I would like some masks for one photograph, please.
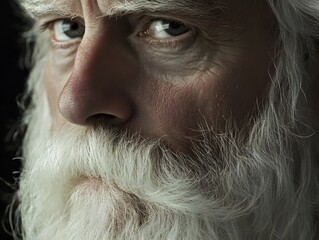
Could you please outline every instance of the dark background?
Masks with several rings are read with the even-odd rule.
[[[16,187],[15,180],[18,176],[18,172],[20,168],[20,164],[19,160],[12,160],[17,156],[17,152],[21,137],[14,141],[12,139],[13,132],[16,127],[21,116],[21,110],[18,109],[17,104],[18,96],[22,93],[26,81],[27,71],[23,65],[23,56],[25,52],[25,44],[22,37],[22,33],[27,30],[26,19],[21,17],[21,12],[14,0],[0,0],[0,33],[0,79],[1,83],[0,88],[1,89],[0,100],[1,107],[0,114],[1,128],[0,137],[1,141],[0,158],[0,215],[1,219],[0,240],[10,240],[13,238],[4,232],[4,226],[8,226],[7,218],[4,213],[7,206],[11,199]]]

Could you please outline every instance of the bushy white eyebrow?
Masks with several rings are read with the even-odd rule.
[[[176,12],[180,14],[195,15],[200,16],[204,14],[205,15],[211,11],[212,9],[216,9],[216,5],[214,4],[214,0],[209,1],[197,0],[138,0],[119,0],[110,5],[109,10],[110,15],[125,14],[146,12],[152,13],[161,12]]]
[[[49,3],[44,1],[45,0],[20,0],[20,3],[22,6],[31,16],[36,18],[40,16],[51,15],[59,15],[66,16],[70,15],[69,7],[60,3],[58,3],[54,0]]]
[[[208,0],[115,0],[111,1],[109,0],[101,1],[97,0],[102,10],[104,16],[118,16],[130,14],[138,14],[147,13],[151,14],[162,13],[177,13],[180,15],[185,15],[200,18],[212,18],[218,16],[220,16],[223,11],[224,6],[216,6],[215,0],[206,1]],[[22,5],[32,17],[37,17],[45,15],[51,15],[74,16],[77,15],[69,1],[61,1],[53,0],[49,1],[41,0],[20,0]]]

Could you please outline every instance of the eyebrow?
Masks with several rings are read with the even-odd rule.
[[[31,17],[36,18],[43,16],[50,15],[56,15],[67,16],[71,15],[70,13],[68,4],[63,4],[59,3],[59,4],[55,1],[48,3],[43,0],[21,0],[20,3],[21,5]]]
[[[99,7],[103,8],[103,15],[112,17],[113,16],[121,16],[131,14],[144,14],[172,13],[191,17],[195,17],[200,21],[201,19],[220,18],[224,13],[225,6],[217,5],[214,0],[206,1],[208,0],[135,0],[115,0],[112,4],[107,4],[108,1],[101,2]],[[32,17],[37,18],[48,15],[56,15],[68,17],[72,17],[77,16],[77,11],[74,11],[73,7],[67,0],[63,3],[54,0],[49,3],[44,0],[21,0],[21,4],[24,8]]]

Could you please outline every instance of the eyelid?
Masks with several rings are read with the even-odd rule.
[[[164,14],[143,14],[145,15],[136,16],[132,16],[128,18],[132,21],[130,21],[130,25],[134,27],[134,30],[132,34],[137,35],[138,35],[138,33],[146,30],[152,23],[152,22],[162,20],[166,20],[179,22],[184,24],[192,29],[195,29],[194,25],[185,19],[180,18]]]
[[[81,42],[81,38],[70,39],[70,41],[59,41],[55,39],[53,31],[54,31],[54,24],[59,21],[67,20],[76,22],[83,25],[85,27],[84,21],[82,18],[76,17],[70,18],[60,17],[62,18],[57,18],[45,21],[41,21],[43,22],[38,25],[40,31],[43,32],[47,31],[48,30],[50,31],[51,37],[50,42],[51,40],[52,47],[59,49],[66,49],[77,45]]]
[[[171,51],[172,49],[177,50],[184,50],[188,48],[195,40],[196,38],[196,34],[192,31],[191,31],[177,37],[158,39],[156,39],[152,37],[145,37],[144,41],[145,41],[152,46],[165,49],[166,48]]]
[[[132,37],[144,38],[143,40],[155,47],[158,46],[158,47],[169,48],[173,48],[177,50],[186,48],[192,43],[193,43],[196,37],[198,32],[196,28],[194,26],[190,25],[179,19],[169,17],[165,16],[151,16],[147,15],[142,17],[139,23],[137,23],[137,28],[134,32]],[[152,23],[156,21],[160,21],[161,20],[175,21],[184,24],[191,29],[190,30],[190,31],[186,33],[179,36],[166,38],[155,38],[148,36],[147,30],[151,25]]]
[[[52,30],[53,24],[58,21],[69,20],[76,22],[83,25],[85,28],[85,23],[84,19],[78,16],[64,17],[66,16],[50,16],[52,17],[47,17],[42,19],[38,21],[38,29],[42,32],[46,31],[47,29]]]

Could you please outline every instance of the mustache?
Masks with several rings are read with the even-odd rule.
[[[112,181],[111,176],[115,177],[117,172],[121,175],[115,168],[120,168],[122,172],[127,171],[126,168],[134,169],[151,164],[144,162],[148,159],[153,158],[152,155],[161,149],[156,142],[146,144],[143,140],[135,136],[130,136],[123,132],[121,133],[107,129],[101,126],[93,128],[86,129],[73,126],[66,126],[59,131],[54,133],[40,146],[45,152],[41,152],[39,157],[47,158],[40,161],[48,167],[52,167],[55,174],[59,175],[79,177],[99,177],[106,181]]]
[[[100,182],[99,188],[105,189],[109,192],[116,192],[123,196],[129,196],[142,201],[150,202],[158,206],[162,206],[179,211],[199,213],[205,215],[211,211],[211,198],[217,194],[220,180],[216,168],[214,159],[198,159],[182,155],[172,151],[159,141],[147,141],[135,136],[108,130],[101,126],[94,128],[80,128],[76,126],[66,126],[60,131],[54,133],[41,142],[39,148],[33,148],[26,157],[30,163],[31,157],[33,163],[26,167],[22,174],[22,179],[27,179],[26,183],[42,192],[47,192],[47,186],[56,194],[60,195],[63,202],[68,202],[75,190],[83,180],[88,180],[92,183]],[[215,202],[219,209],[221,213],[221,203]],[[203,204],[199,207],[197,202],[200,198]]]
[[[67,179],[70,184],[84,178],[98,178],[108,184],[115,184],[122,189],[130,191],[135,187],[134,191],[147,184],[151,188],[159,185],[170,184],[182,181],[193,181],[197,182],[196,178],[203,178],[198,176],[203,168],[200,163],[189,157],[171,150],[160,140],[153,141],[143,139],[138,136],[130,136],[128,133],[107,129],[101,125],[95,128],[81,128],[74,126],[66,126],[59,131],[52,134],[47,140],[40,143],[39,149],[44,149],[39,153],[36,148],[30,155],[36,159],[32,168],[38,169],[38,172],[44,174],[51,173],[43,177],[54,183]]]

